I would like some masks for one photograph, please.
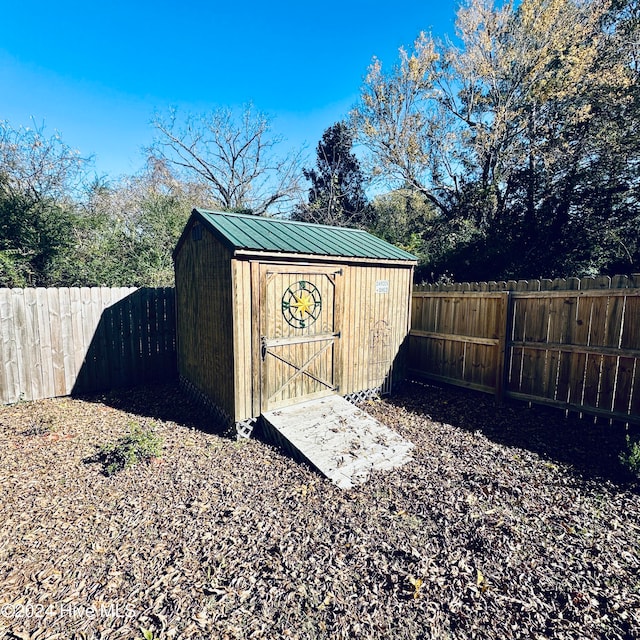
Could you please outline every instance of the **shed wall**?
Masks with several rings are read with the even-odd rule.
[[[232,263],[234,318],[235,325],[234,338],[234,346],[235,360],[234,369],[235,407],[234,420],[238,422],[260,415],[259,404],[260,387],[254,379],[253,371],[254,363],[253,353],[258,354],[260,349],[260,341],[254,342],[258,332],[252,325],[257,324],[258,309],[258,297],[254,294],[251,274],[252,266],[248,260],[233,260]]]
[[[411,265],[382,263],[372,264],[347,259],[311,260],[279,259],[258,256],[235,256],[202,225],[201,239],[196,240],[188,227],[175,258],[179,373],[208,397],[233,421],[238,422],[260,415],[262,408],[263,378],[261,353],[262,271],[269,265],[304,265],[335,269],[341,272],[336,283],[335,315],[336,329],[341,334],[335,352],[335,381],[341,396],[379,387],[388,388],[394,371],[396,379],[403,377],[404,345],[410,322],[410,304],[413,270]]]
[[[403,378],[405,341],[410,327],[410,306],[413,272],[412,265],[372,265],[336,260],[323,260],[315,263],[299,262],[312,270],[316,267],[342,270],[336,288],[336,328],[340,333],[335,359],[335,377],[341,396],[388,385],[393,370],[395,379]],[[235,258],[233,262],[235,318],[235,377],[236,421],[242,420],[260,415],[262,385],[261,334],[260,319],[262,310],[260,273],[270,264],[285,264],[278,261]],[[291,259],[288,263],[295,270],[297,261]]]
[[[178,351],[178,371],[200,391],[204,393],[231,419],[235,418],[233,308],[231,253],[201,224],[201,239],[195,239],[189,227],[175,259]]]
[[[339,367],[338,378],[340,393],[345,395],[382,386],[390,382],[389,378],[392,368],[396,367],[396,378],[401,377],[403,368],[402,347],[409,330],[410,318],[410,305],[413,270],[411,266],[347,266],[344,277]]]

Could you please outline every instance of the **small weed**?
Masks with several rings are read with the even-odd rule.
[[[622,464],[640,480],[640,441],[632,441],[629,435],[627,433],[626,440],[627,445],[626,450],[620,453],[619,458]]]
[[[247,438],[238,438],[232,442],[232,445],[235,450],[240,450],[245,447],[249,443],[249,439]]]
[[[22,432],[22,435],[29,436],[40,436],[49,434],[53,428],[53,419],[49,417],[41,418],[37,420],[33,420],[30,425],[29,428]]]
[[[103,464],[105,474],[109,476],[134,465],[141,461],[159,457],[162,451],[162,438],[151,429],[142,429],[137,423],[130,423],[130,433],[116,442],[101,446],[98,456],[99,461]]]
[[[421,578],[414,578],[413,576],[409,576],[407,579],[413,588],[411,595],[412,598],[416,600],[420,598],[421,594],[421,589],[424,583]]]

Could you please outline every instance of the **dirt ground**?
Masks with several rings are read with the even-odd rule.
[[[0,407],[0,638],[96,638],[394,638],[640,638],[640,488],[619,464],[618,453],[623,447],[624,428],[513,404],[497,408],[489,395],[411,383],[390,399],[361,406],[415,444],[413,462],[396,471],[377,474],[365,485],[345,492],[258,438],[238,442],[219,432],[209,416],[171,384],[78,399],[65,398]],[[155,430],[164,440],[162,457],[107,477],[95,456],[97,448],[126,434],[133,425]]]

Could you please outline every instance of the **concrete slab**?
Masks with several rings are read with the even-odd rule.
[[[386,470],[403,465],[411,459],[410,450],[415,446],[397,433],[340,396],[331,395],[262,414],[266,435],[296,458],[305,460],[338,486],[347,489],[367,481],[372,470]]]

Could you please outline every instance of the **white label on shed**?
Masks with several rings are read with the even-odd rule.
[[[389,292],[389,280],[377,280],[376,283],[376,294],[388,294]]]

